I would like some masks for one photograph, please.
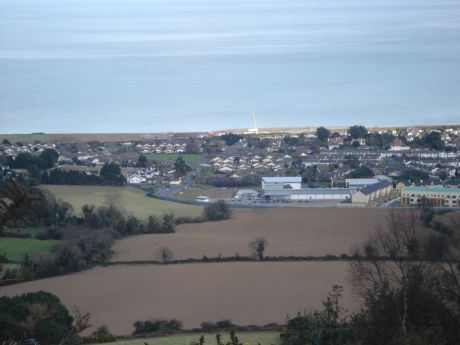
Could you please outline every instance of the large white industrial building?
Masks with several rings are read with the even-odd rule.
[[[350,198],[351,194],[351,190],[348,188],[302,188],[301,177],[262,177],[262,187],[265,200],[291,200],[295,201],[318,200],[346,200]]]

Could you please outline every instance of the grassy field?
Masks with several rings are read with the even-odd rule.
[[[98,206],[105,205],[107,198],[113,196],[117,196],[121,207],[125,210],[127,214],[132,214],[141,219],[145,220],[152,215],[160,216],[166,212],[172,212],[177,216],[199,216],[202,212],[202,207],[200,206],[177,203],[147,197],[144,192],[138,189],[127,187],[82,186],[77,186],[48,185],[40,187],[51,192],[56,198],[70,203],[73,207],[75,213],[80,215],[82,206],[86,204],[90,204]]]
[[[130,335],[134,329],[133,323],[138,320],[163,319],[176,319],[182,321],[185,329],[197,328],[204,321],[215,321],[229,319],[235,324],[244,325],[263,325],[275,322],[281,324],[285,323],[287,315],[294,317],[300,312],[309,312],[322,307],[322,302],[334,285],[342,285],[345,290],[340,304],[352,313],[359,308],[359,302],[353,293],[347,277],[349,265],[345,262],[237,262],[233,263],[166,265],[116,265],[96,268],[78,273],[32,281],[0,288],[0,295],[10,296],[32,291],[48,291],[57,295],[67,307],[71,308],[76,304],[82,311],[91,313],[91,332],[105,323],[114,335]]]
[[[192,165],[198,165],[202,160],[202,155],[200,154],[157,154],[152,153],[148,154],[144,154],[147,158],[148,160],[155,161],[161,161],[174,162],[178,157],[182,157],[185,162]]]
[[[32,143],[36,141],[44,142],[48,142],[50,138],[48,135],[44,134],[0,134],[0,141],[2,141],[5,139],[9,140],[13,145],[17,142],[28,143]]]
[[[37,228],[33,228],[29,227],[31,228],[10,228],[4,229],[8,232],[16,232],[25,233],[29,233],[31,238],[35,238],[37,234],[40,230]]]
[[[192,187],[175,194],[174,197],[180,200],[184,200],[193,201],[198,196],[207,196],[211,199],[229,198],[233,197],[236,193],[238,189],[234,189],[228,188],[229,189],[224,189],[213,187],[205,188],[207,187]]]
[[[26,253],[31,254],[35,254],[46,253],[50,250],[52,246],[59,242],[55,240],[41,240],[26,238],[27,239],[17,238],[7,238],[3,237],[5,238],[0,238],[0,253],[6,253],[7,259],[14,261],[19,261],[23,260]]]
[[[111,343],[106,343],[106,345],[146,345],[144,344],[153,345],[189,345],[193,341],[198,341],[201,335],[203,334],[205,339],[205,344],[210,345],[215,345],[215,334],[189,333],[185,334],[175,335],[160,337],[146,338],[142,338],[127,340],[122,340]],[[245,345],[256,345],[260,343],[262,345],[274,345],[279,343],[279,332],[275,331],[250,331],[246,332],[237,332],[236,334],[240,341]],[[225,342],[229,341],[229,334],[225,332],[222,336],[222,341]]]

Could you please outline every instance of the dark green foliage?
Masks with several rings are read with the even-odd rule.
[[[323,310],[314,312],[312,316],[299,316],[288,321],[287,329],[280,335],[282,345],[343,345],[352,340],[352,332],[350,324],[347,320],[343,310],[339,305],[339,301],[342,296],[343,288],[339,286],[334,286],[332,291],[323,303]]]
[[[352,169],[357,169],[355,168],[359,167],[359,160],[356,156],[352,155],[346,155],[344,158],[343,164],[347,166]]]
[[[136,167],[140,167],[145,168],[147,167],[147,164],[148,160],[146,156],[141,154],[138,158],[136,165]]]
[[[348,133],[352,139],[354,139],[365,138],[368,134],[368,133],[367,129],[363,126],[359,126],[355,125],[356,126],[353,126],[348,129]]]
[[[411,182],[424,181],[425,181],[425,184],[429,179],[429,174],[425,172],[412,168],[406,168],[408,169],[403,169],[401,173],[401,178],[404,180],[410,180]]]
[[[386,133],[382,134],[376,133],[369,133],[367,137],[367,145],[371,147],[373,147],[381,149],[386,149],[390,147],[392,142],[396,139],[395,138],[392,134]]]
[[[45,171],[41,176],[41,183],[44,184],[69,185],[113,185],[118,186],[123,184],[122,178],[114,178],[108,179],[102,176],[98,176],[93,174],[89,174],[89,175],[84,172],[76,171],[74,170],[66,171],[59,169],[54,169],[50,171]]]
[[[3,341],[12,341],[22,343],[27,339],[34,338],[40,343],[45,344],[59,344],[62,339],[70,332],[72,325],[72,318],[69,314],[68,310],[62,305],[57,297],[47,292],[35,292],[13,297],[0,297],[0,339]]]
[[[134,324],[135,329],[132,334],[135,335],[147,333],[159,332],[176,331],[182,329],[182,322],[174,319],[168,320],[156,320],[140,321],[136,321]]]
[[[203,212],[203,217],[205,220],[212,221],[216,221],[225,220],[230,218],[232,214],[232,211],[229,205],[222,200],[220,200],[215,202],[207,204],[204,209]]]
[[[318,127],[316,133],[318,138],[321,142],[326,143],[331,133],[330,132],[327,128],[323,127]]]
[[[374,176],[374,172],[369,167],[365,166],[360,166],[356,168],[346,176],[349,178],[361,178],[372,177]]]
[[[175,172],[175,178],[185,176],[188,172],[192,170],[192,169],[184,160],[180,155],[176,160],[174,164]]]
[[[220,136],[220,139],[224,140],[226,145],[231,146],[235,144],[245,137],[231,133],[230,133]]]
[[[197,178],[197,183],[211,185],[218,187],[243,187],[256,186],[260,186],[261,182],[260,176],[256,175],[245,175],[239,178],[234,178],[223,175],[221,176],[213,176],[202,178]]]
[[[442,150],[446,147],[441,137],[441,133],[437,131],[432,131],[424,136],[418,143],[416,140],[416,143],[423,147],[424,147],[435,150]]]
[[[102,177],[112,185],[124,185],[126,181],[121,172],[121,169],[116,163],[112,162],[110,163],[105,163],[101,169],[100,174],[101,178]]]

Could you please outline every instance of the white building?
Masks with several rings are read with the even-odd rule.
[[[302,181],[301,177],[262,177],[262,188],[264,191],[273,190],[282,190],[297,189],[301,189],[301,181]]]

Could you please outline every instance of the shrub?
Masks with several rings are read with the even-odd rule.
[[[182,322],[175,319],[168,320],[156,320],[140,321],[136,321],[134,324],[135,329],[132,334],[135,335],[154,332],[160,332],[177,331],[182,329]]]
[[[229,205],[222,200],[219,200],[219,201],[207,204],[204,209],[203,212],[203,217],[205,220],[212,221],[216,221],[225,220],[230,218],[232,214],[232,211]]]

